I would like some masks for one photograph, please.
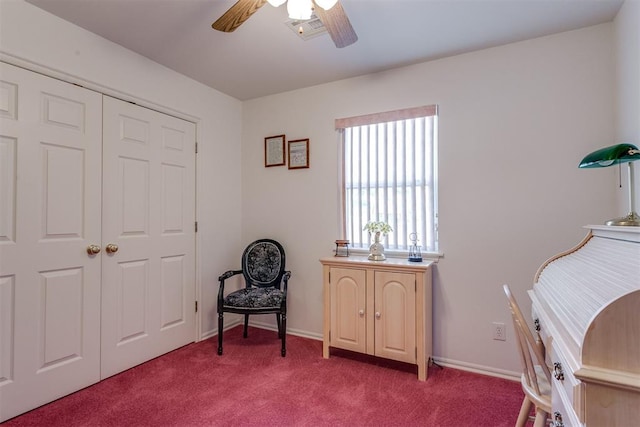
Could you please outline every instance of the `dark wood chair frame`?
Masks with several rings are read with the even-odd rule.
[[[242,270],[229,270],[218,277],[220,283],[217,302],[218,322],[218,347],[217,351],[218,355],[223,355],[223,342],[224,312],[243,314],[244,318],[243,338],[247,338],[248,334],[248,324],[249,316],[253,314],[276,314],[276,318],[278,330],[278,338],[281,339],[281,354],[284,358],[286,354],[286,334],[287,300],[288,281],[291,276],[291,272],[285,270],[285,264],[286,258],[284,250],[281,244],[274,240],[270,239],[260,239],[251,243],[244,251],[242,257]],[[249,308],[224,305],[225,298],[224,293],[225,281],[230,278],[239,274],[243,274],[246,288],[255,287],[267,288],[272,287],[282,290],[283,296],[279,307],[255,308]],[[277,247],[280,253],[280,267],[277,276],[272,280],[260,283],[254,280],[250,275],[248,270],[247,259],[248,252],[253,248],[260,243],[267,243],[272,244]]]

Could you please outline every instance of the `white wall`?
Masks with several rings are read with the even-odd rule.
[[[611,144],[622,142],[628,142],[640,147],[640,0],[626,0],[614,21],[614,27],[616,75],[616,138]],[[613,179],[619,207],[617,216],[623,216],[629,212],[628,189],[628,168],[623,166],[622,189],[618,184],[619,176],[615,167],[613,173]],[[634,163],[635,175],[636,211],[640,210],[640,162]]]
[[[582,225],[601,223],[616,214],[615,197],[609,181],[597,173],[576,168],[584,155],[614,137],[612,25],[607,24],[518,43],[252,100],[244,102],[242,145],[242,222],[244,243],[265,235],[281,241],[287,250],[289,268],[293,273],[290,283],[289,329],[319,336],[322,330],[322,290],[320,257],[330,255],[338,235],[337,136],[333,127],[336,118],[430,104],[439,104],[440,154],[440,246],[445,255],[434,271],[434,352],[437,360],[483,369],[514,371],[519,369],[508,311],[500,285],[508,282],[527,311],[529,303],[525,291],[531,287],[534,273],[545,259],[578,243],[586,233]],[[285,133],[288,139],[310,138],[310,169],[289,170],[285,167],[263,167],[263,137]],[[507,322],[508,342],[491,340],[491,322]]]
[[[202,315],[201,332],[204,336],[217,328],[215,309],[218,275],[237,262],[240,245],[240,172],[241,102],[181,75],[22,1],[14,0],[1,0],[0,5],[0,59],[55,75],[68,81],[79,82],[91,88],[186,118],[196,122],[199,151],[197,163],[198,197],[197,215],[199,223],[198,274],[202,289],[201,311]]]

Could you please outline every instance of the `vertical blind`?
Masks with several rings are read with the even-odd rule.
[[[370,237],[363,228],[368,221],[383,221],[388,223],[393,229],[384,242],[387,251],[407,251],[411,243],[409,235],[416,232],[418,243],[425,252],[437,252],[437,106],[427,106],[336,120],[336,127],[341,132],[343,164],[342,172],[342,211],[343,233],[354,248],[367,248],[370,244]]]

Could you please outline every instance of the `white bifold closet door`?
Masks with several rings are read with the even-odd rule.
[[[195,340],[195,232],[195,125],[163,114],[0,62],[0,422],[80,389],[123,370]]]
[[[102,232],[104,245],[102,279],[102,379],[193,341],[195,337],[195,124],[105,96],[104,101],[103,182]],[[117,245],[117,251],[109,253],[107,245]]]
[[[101,262],[100,255],[88,256],[87,247],[93,244],[99,245],[101,237],[101,183],[102,95],[0,62],[0,408],[0,421],[21,413],[98,381],[100,377],[100,324]]]

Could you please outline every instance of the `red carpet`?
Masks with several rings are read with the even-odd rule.
[[[275,332],[251,328],[247,339],[241,338],[241,326],[225,333],[224,356],[216,356],[216,338],[189,345],[105,380],[95,385],[8,421],[4,426],[203,426],[207,425],[250,426],[514,426],[523,396],[519,383],[447,368],[430,367],[427,382],[418,382],[415,366],[334,350],[330,359],[322,359],[322,342],[293,336],[287,337],[287,358],[280,357],[280,343]]]

